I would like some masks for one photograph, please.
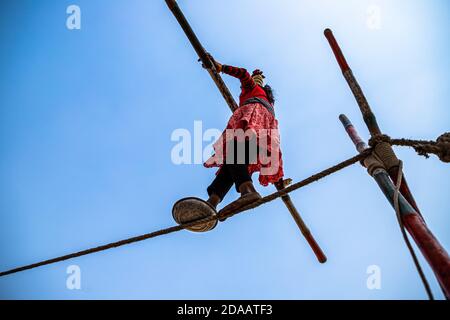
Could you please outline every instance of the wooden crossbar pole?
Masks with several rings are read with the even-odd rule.
[[[324,263],[328,260],[323,251],[316,241],[311,232],[304,221],[294,205],[290,196],[287,194],[281,197],[284,203],[290,212],[292,217],[296,223],[302,234],[308,243],[315,255],[317,259],[320,263]],[[279,181],[276,185],[277,190],[282,190],[285,188],[284,181]]]

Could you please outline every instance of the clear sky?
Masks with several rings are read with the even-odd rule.
[[[206,197],[205,190],[216,172],[198,164],[176,165],[171,161],[172,131],[183,128],[193,132],[194,121],[202,121],[203,130],[223,127],[231,114],[207,73],[197,64],[197,57],[163,0],[101,0],[45,1],[22,0],[1,2],[0,19],[0,154],[0,271],[173,225],[170,208],[177,199],[187,196]],[[426,295],[402,239],[394,214],[378,187],[361,166],[356,165],[292,194],[293,200],[328,257],[328,263],[319,265],[281,201],[276,201],[226,221],[208,234],[194,234],[186,231],[1,278],[0,298],[7,299],[334,299],[425,299]],[[450,98],[450,3],[443,0],[350,1],[316,0],[178,1],[205,47],[221,62],[265,71],[267,79],[276,91],[286,175],[296,181],[347,158],[356,152],[338,120],[339,113],[346,113],[366,140],[368,135],[357,106],[322,33],[326,27],[332,28],[378,119],[381,129],[393,137],[433,139],[450,128],[448,105]],[[408,149],[397,149],[405,164],[406,177],[431,230],[449,250],[450,170],[434,156],[427,160]],[[66,29],[66,8],[73,3],[81,8],[81,30]],[[81,290],[69,290],[66,286],[67,268],[73,264],[81,269]],[[381,289],[367,289],[367,267],[374,265],[381,269]],[[443,297],[428,265],[420,257],[437,299]],[[240,86],[234,78],[224,78],[236,97]],[[263,195],[273,192],[274,188],[257,186]],[[226,202],[238,197],[234,190],[226,197]]]

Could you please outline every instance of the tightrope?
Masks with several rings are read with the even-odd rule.
[[[290,193],[328,176],[366,158],[371,153],[371,149],[364,150],[364,152],[326,169],[288,187],[264,197],[257,201],[234,212],[226,213],[219,211],[217,216],[210,217],[200,220],[163,229],[142,235],[88,249],[55,258],[16,268],[6,271],[0,273],[0,277],[56,263],[83,256],[130,244],[183,230],[190,227],[198,225],[221,218],[228,218],[240,213],[253,209]]]

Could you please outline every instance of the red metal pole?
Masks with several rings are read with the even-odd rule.
[[[447,300],[450,299],[450,258],[444,247],[440,244],[417,211],[410,205],[404,197],[400,193],[399,200],[399,207],[403,224],[412,237],[433,271]],[[394,200],[395,187],[387,172],[383,169],[376,169],[372,175],[393,207],[394,205]]]
[[[420,215],[405,198],[402,194],[399,197],[399,205],[402,221],[406,229],[412,237],[432,269],[444,293],[446,299],[450,299],[450,258],[445,249],[434,236]],[[394,199],[395,187],[384,168],[377,168],[371,174],[393,207],[394,205]],[[348,118],[342,114],[339,118],[344,126],[348,134],[359,152],[363,151],[362,145],[366,145],[359,136],[356,130]]]
[[[379,127],[375,116],[363,92],[356,79],[345,58],[339,45],[330,29],[326,29],[324,33],[331,47],[343,74],[353,93],[362,113],[365,122],[372,137],[381,134],[381,131]],[[410,190],[405,177],[404,176],[400,187],[400,191],[414,208],[420,213],[420,210]],[[396,183],[398,175],[398,165],[391,165],[393,166],[386,168],[392,180]],[[395,162],[396,157],[394,152],[388,148],[389,154]]]

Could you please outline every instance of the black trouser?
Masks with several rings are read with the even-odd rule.
[[[243,182],[253,181],[248,171],[248,164],[253,163],[256,158],[257,150],[250,149],[250,145],[255,141],[250,142],[247,140],[244,142],[231,141],[226,150],[234,150],[233,154],[227,152],[224,163],[216,177],[212,183],[207,189],[208,195],[215,194],[222,200],[229,191],[234,183],[236,188],[239,193],[239,188]],[[233,159],[233,163],[227,163],[229,159]],[[246,151],[243,156],[242,151]]]

